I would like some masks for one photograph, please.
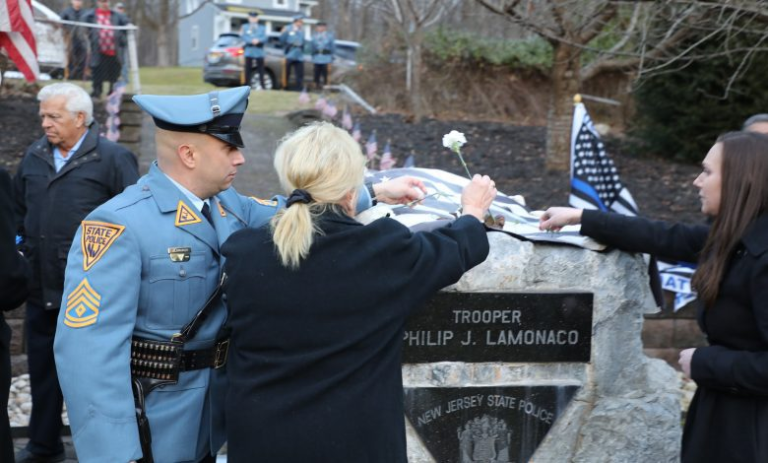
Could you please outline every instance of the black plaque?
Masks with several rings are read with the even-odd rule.
[[[554,423],[570,402],[579,387],[574,385],[560,386],[520,386],[441,388],[405,388],[405,414],[435,460],[442,463],[492,462],[497,463],[523,463],[529,460]]]
[[[403,363],[424,363],[444,361],[489,362],[590,362],[593,294],[589,293],[452,293],[439,293],[408,320],[404,335]]]

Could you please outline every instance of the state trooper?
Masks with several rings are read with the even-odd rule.
[[[223,409],[226,381],[225,365],[229,342],[223,327],[226,317],[224,302],[218,297],[223,263],[219,249],[228,236],[241,228],[263,226],[286,201],[281,196],[268,201],[242,196],[230,186],[243,160],[240,124],[248,103],[249,86],[188,96],[139,95],[133,100],[155,119],[157,159],[138,183],[91,212],[79,227],[68,257],[63,301],[54,344],[57,368],[67,406],[76,452],[81,463],[126,462],[213,462],[225,436]],[[375,199],[400,204],[423,197],[423,184],[412,177],[396,184],[395,180],[361,188],[358,207],[369,208]]]
[[[248,17],[248,22],[242,26],[240,34],[245,42],[245,48],[244,52],[245,60],[245,64],[246,84],[254,88],[266,89],[264,78],[264,60],[265,56],[264,47],[267,37],[266,29],[264,25],[259,23],[259,11],[254,10],[249,12]],[[258,72],[260,87],[256,87],[253,80],[254,66]]]
[[[303,15],[297,15],[293,17],[293,22],[290,26],[286,26],[280,37],[280,41],[283,48],[286,62],[285,77],[285,86],[289,88],[291,73],[293,68],[295,72],[295,86],[291,88],[301,91],[303,87],[304,75],[304,55],[305,37],[303,27]]]
[[[314,65],[314,84],[317,89],[322,89],[328,82],[328,70],[330,63],[334,61],[335,45],[335,38],[333,33],[327,30],[327,23],[321,20],[317,25],[316,31],[313,35],[311,43],[311,52]]]

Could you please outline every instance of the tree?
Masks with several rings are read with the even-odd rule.
[[[438,22],[443,15],[457,4],[457,0],[388,0],[382,3],[382,8],[386,13],[385,17],[390,25],[399,30],[407,46],[406,77],[406,88],[409,95],[411,110],[418,121],[424,114],[421,96],[422,47],[426,31]]]
[[[743,54],[742,64],[748,63],[751,53],[742,47],[738,50],[730,49],[728,39],[712,51],[700,53],[701,45],[726,31],[732,36],[758,32],[761,37],[766,37],[765,32],[756,28],[753,23],[765,20],[767,2],[763,0],[732,0],[728,2],[671,0],[651,2],[620,2],[612,0],[475,0],[481,5],[547,40],[553,48],[553,61],[550,71],[552,90],[548,109],[546,159],[547,170],[564,171],[569,169],[569,145],[573,95],[579,92],[582,82],[604,71],[626,71],[639,76],[655,72],[668,72],[715,55],[727,53],[739,53]],[[695,32],[700,39],[681,49],[678,45]],[[734,69],[734,75],[744,71],[742,65]],[[762,47],[762,39],[755,42],[755,47]],[[589,62],[584,66],[584,58],[589,57]]]

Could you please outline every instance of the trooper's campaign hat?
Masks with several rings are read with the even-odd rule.
[[[258,17],[260,14],[260,10],[251,10],[250,12],[249,10],[248,16],[254,17]]]
[[[304,20],[305,18],[306,17],[302,14],[298,14],[292,17],[293,22],[295,22],[300,20]]]
[[[132,98],[142,109],[152,116],[157,127],[166,130],[178,132],[203,133],[211,135],[237,147],[245,147],[239,131],[241,121],[247,107],[250,90],[250,86],[242,86],[236,88],[195,95],[178,96],[166,95],[137,95]]]

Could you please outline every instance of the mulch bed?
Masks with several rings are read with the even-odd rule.
[[[442,146],[442,136],[453,130],[463,131],[468,141],[462,152],[471,172],[490,175],[496,182],[500,192],[523,195],[529,206],[534,209],[567,204],[569,184],[567,173],[547,173],[544,168],[545,128],[536,126],[517,126],[496,122],[474,121],[446,121],[426,119],[416,125],[397,113],[358,116],[364,138],[375,129],[381,154],[387,141],[391,141],[392,152],[400,164],[412,152],[417,167],[437,168],[461,175],[465,175],[457,156]],[[633,195],[643,215],[660,219],[696,222],[702,221],[697,192],[691,183],[699,171],[699,166],[677,163],[654,157],[634,157],[625,153],[619,140],[606,140],[610,155],[616,164],[622,179]],[[26,147],[42,135],[39,120],[37,102],[33,96],[7,94],[0,96],[0,131],[3,135],[0,145],[0,165],[13,173]],[[96,120],[104,119],[103,104],[96,104]]]

